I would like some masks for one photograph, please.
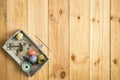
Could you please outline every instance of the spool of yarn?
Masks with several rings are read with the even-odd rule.
[[[32,64],[28,62],[23,62],[21,66],[21,67],[24,72],[28,72],[31,71],[32,67]]]
[[[23,38],[23,33],[19,32],[16,37],[18,40],[22,40]]]
[[[45,60],[45,56],[41,54],[39,55],[38,56],[38,63],[40,64],[44,62]]]
[[[38,56],[34,55],[29,57],[29,61],[32,63],[36,63],[37,61],[37,57]]]
[[[36,55],[36,52],[33,50],[31,50],[27,53],[31,56]]]

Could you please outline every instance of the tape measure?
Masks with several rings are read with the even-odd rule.
[[[31,71],[32,67],[32,64],[28,62],[23,62],[21,66],[21,67],[24,72],[28,72]]]

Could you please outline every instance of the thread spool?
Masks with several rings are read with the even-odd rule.
[[[31,70],[32,68],[32,64],[28,62],[23,62],[21,66],[23,71],[26,72],[32,71]]]
[[[45,56],[41,54],[39,55],[38,56],[38,63],[40,64],[44,62],[45,60]]]
[[[23,33],[19,32],[16,37],[18,40],[22,40],[23,38]]]

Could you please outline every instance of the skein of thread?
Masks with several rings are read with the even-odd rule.
[[[37,56],[35,55],[31,56],[30,55],[29,60],[30,62],[35,63],[37,62]]]
[[[36,52],[33,50],[31,50],[27,53],[31,56],[36,55]]]

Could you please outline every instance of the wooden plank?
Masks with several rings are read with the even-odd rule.
[[[28,32],[29,34],[32,38],[33,39],[37,42],[38,41],[35,37],[34,34],[38,37],[44,42],[45,42],[47,46],[48,42],[48,0],[29,0],[28,3]],[[48,71],[49,67],[48,69],[48,63],[44,65],[32,78],[28,78],[28,80],[48,80],[48,76],[49,70]],[[43,47],[43,49],[46,53],[47,56],[48,51]]]
[[[7,35],[8,39],[12,34],[13,36],[13,33],[19,29],[21,29],[25,31],[26,33],[27,31],[27,0],[11,0],[13,1],[8,0],[7,3]],[[14,60],[13,62],[13,59],[8,56],[7,59],[7,80],[27,80],[27,76],[26,75],[20,68]]]
[[[7,10],[6,5],[6,0],[0,0],[0,35],[1,33],[0,38],[0,66],[1,64],[0,73],[0,79],[3,80],[7,80],[7,76],[6,78],[7,74],[6,76],[7,72],[7,68],[5,67],[7,67],[6,62],[7,64],[7,55],[3,49],[2,48],[2,47],[4,44],[6,40],[6,27],[7,29],[6,25],[7,27],[6,22],[6,8]]]
[[[69,32],[68,17],[69,15],[68,11],[69,13],[68,6],[68,0],[49,0],[49,46],[52,50],[49,54],[50,59],[49,62],[49,80],[67,80],[71,79],[69,77]]]
[[[89,64],[89,48],[90,50],[89,43],[90,40],[89,35],[90,30],[89,25],[89,0],[70,0],[70,59],[71,57],[70,62],[70,79],[73,80],[89,80],[89,74],[90,76],[89,67],[90,67]]]
[[[120,75],[119,77],[120,73],[120,8],[119,10],[120,4],[120,0],[111,0],[111,80],[120,80]]]
[[[90,80],[110,80],[110,18],[109,20],[110,16],[110,0],[91,0],[90,5]]]

